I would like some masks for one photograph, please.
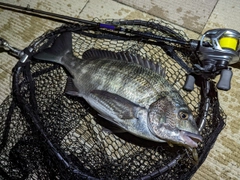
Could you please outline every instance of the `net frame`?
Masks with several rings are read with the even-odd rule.
[[[4,151],[11,141],[9,141],[9,137],[13,116],[16,108],[23,117],[23,125],[29,132],[25,131],[22,136],[27,140],[18,139],[17,141],[25,143],[34,144],[33,142],[37,140],[40,144],[35,153],[42,157],[40,161],[32,162],[33,169],[38,165],[43,166],[47,164],[49,171],[44,170],[34,174],[32,171],[32,179],[40,177],[40,172],[43,174],[42,179],[54,178],[75,179],[114,179],[119,178],[119,173],[115,176],[111,174],[114,170],[96,173],[91,171],[91,167],[86,168],[77,157],[68,154],[67,149],[60,145],[57,138],[47,128],[43,121],[44,119],[39,112],[39,105],[36,96],[36,78],[54,70],[64,74],[64,70],[59,65],[45,66],[39,71],[34,72],[33,70],[36,65],[39,69],[39,63],[31,61],[32,55],[44,48],[49,47],[60,34],[67,31],[73,32],[75,40],[72,43],[76,43],[74,47],[83,47],[86,49],[100,45],[102,49],[127,50],[132,53],[137,53],[148,58],[153,59],[160,54],[154,54],[146,53],[145,48],[149,50],[160,47],[164,56],[175,64],[178,69],[174,69],[172,74],[177,73],[174,77],[171,76],[170,69],[167,69],[167,79],[180,91],[183,98],[197,98],[200,104],[196,111],[196,105],[189,106],[193,110],[195,110],[198,122],[206,118],[205,127],[201,133],[204,139],[202,143],[197,150],[199,155],[199,162],[197,165],[191,164],[191,157],[186,149],[177,147],[174,149],[175,153],[167,153],[166,161],[157,168],[152,167],[153,170],[140,173],[141,174],[126,172],[121,174],[122,178],[127,177],[131,179],[190,179],[204,161],[208,154],[218,135],[224,126],[224,120],[226,117],[219,105],[217,91],[213,81],[200,78],[200,83],[192,94],[182,90],[183,80],[180,84],[175,78],[181,76],[189,72],[193,61],[196,61],[196,57],[190,56],[191,53],[182,48],[182,45],[177,45],[173,43],[167,43],[160,41],[156,37],[172,38],[183,41],[188,39],[184,33],[164,22],[134,20],[136,21],[112,20],[107,20],[103,23],[120,26],[126,30],[124,31],[119,30],[115,31],[107,29],[102,29],[95,25],[77,24],[71,24],[62,26],[52,31],[47,32],[32,42],[24,51],[28,56],[28,61],[23,63],[19,61],[13,71],[13,90],[12,94],[3,104],[8,101],[9,109],[3,110],[3,106],[1,106],[1,111],[8,111],[1,121],[1,144],[0,152]],[[11,163],[5,168],[3,156],[0,165],[1,178],[17,178],[16,174],[11,172],[11,168],[22,172],[20,178],[30,178],[29,171],[23,168],[19,170],[19,166],[27,161],[27,157],[19,157],[15,155],[11,156],[11,150],[9,150],[9,159],[12,157]],[[67,97],[71,100],[81,104],[83,108],[88,110],[82,112],[82,118],[91,111],[94,121],[99,123],[97,115],[83,100]],[[161,152],[174,150],[162,144],[159,146],[152,146],[145,148],[157,151],[162,148]],[[80,57],[84,50],[80,51],[73,47],[75,54]],[[137,159],[140,155],[137,152],[134,157]],[[61,131],[69,133],[69,129],[64,131],[60,126]],[[102,153],[100,158],[106,158]],[[108,42],[107,45],[101,42]],[[90,40],[86,44],[86,39]],[[49,159],[47,162],[43,159]],[[200,95],[196,97],[196,93]],[[20,143],[20,147],[24,146]],[[90,123],[95,123],[91,120]],[[12,148],[16,147],[17,143]],[[108,43],[114,41],[109,45]]]

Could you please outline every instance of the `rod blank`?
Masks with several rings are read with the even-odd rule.
[[[69,21],[81,23],[92,25],[99,25],[95,22],[86,20],[72,17],[70,16],[62,15],[55,13],[53,13],[45,11],[34,9],[30,8],[30,6],[24,7],[0,2],[0,6],[2,9],[6,9],[31,15],[39,17],[45,17],[43,18],[54,20],[60,22],[68,22],[69,24]]]

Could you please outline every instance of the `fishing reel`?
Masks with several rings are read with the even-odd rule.
[[[217,84],[217,89],[228,91],[231,87],[231,79],[233,74],[231,68],[227,65],[233,64],[239,62],[240,49],[239,44],[240,37],[240,33],[234,30],[230,29],[213,29],[206,32],[203,35],[200,41],[192,40],[190,41],[191,49],[195,49],[197,55],[199,59],[199,64],[194,64],[192,72],[188,75],[184,87],[184,89],[189,91],[193,90],[195,82],[195,76],[198,75],[206,79],[213,79],[220,74],[220,78]]]

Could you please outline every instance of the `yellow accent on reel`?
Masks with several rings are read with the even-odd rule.
[[[229,37],[222,37],[219,41],[219,43],[222,49],[223,48],[229,48],[235,50],[237,50],[238,44],[238,40],[237,38]]]

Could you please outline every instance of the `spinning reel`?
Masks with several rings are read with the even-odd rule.
[[[206,32],[203,35],[200,41],[192,40],[190,42],[192,49],[195,50],[199,59],[199,64],[194,64],[192,72],[188,75],[184,87],[184,89],[189,91],[193,90],[195,81],[195,76],[198,75],[202,76],[205,79],[212,79],[216,77],[216,76],[220,74],[220,79],[217,84],[217,89],[228,91],[231,87],[231,79],[233,74],[231,68],[227,65],[233,64],[239,62],[240,49],[239,44],[240,37],[240,33],[234,30],[230,29],[213,29]]]

